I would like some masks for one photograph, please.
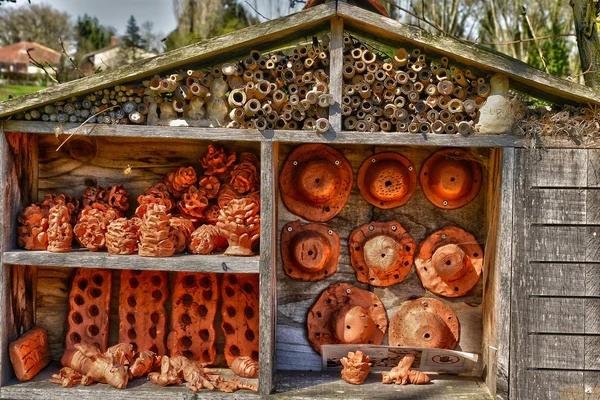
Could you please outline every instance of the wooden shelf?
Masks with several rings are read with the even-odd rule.
[[[380,400],[390,399],[454,399],[491,400],[492,397],[484,382],[479,378],[448,375],[439,375],[431,374],[432,383],[427,385],[385,385],[381,383],[381,376],[377,374],[370,374],[365,382],[361,385],[351,385],[342,380],[339,372],[289,371],[277,371],[277,378],[276,393],[272,398],[283,399],[361,399],[368,398]]]
[[[145,378],[139,378],[129,382],[127,389],[117,389],[105,384],[96,383],[89,386],[76,386],[72,388],[64,388],[57,384],[53,384],[48,381],[52,374],[58,373],[60,367],[52,365],[42,371],[29,382],[21,382],[13,379],[0,389],[0,399],[21,399],[25,400],[40,399],[83,400],[116,400],[120,399],[129,400],[141,400],[170,398],[185,399],[259,399],[258,394],[248,391],[240,391],[233,393],[227,393],[206,390],[196,393],[192,392],[183,385],[162,387],[151,383]],[[229,369],[220,369],[220,374],[226,377],[235,377]],[[258,380],[246,380],[255,384]]]
[[[210,255],[178,254],[171,257],[162,258],[144,257],[137,255],[111,255],[106,252],[91,252],[85,249],[75,249],[70,253],[55,253],[43,251],[11,250],[3,253],[3,264],[50,266],[77,267],[120,269],[155,270],[168,271],[185,271],[202,272],[259,273],[259,264],[260,256],[242,257],[236,257],[221,255]]]

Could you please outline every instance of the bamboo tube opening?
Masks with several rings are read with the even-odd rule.
[[[360,120],[364,120],[367,114],[364,111],[360,110],[356,113],[357,118]]]
[[[468,83],[463,73],[459,72],[454,75],[454,81],[458,84],[463,87],[467,87],[468,85]]]
[[[329,131],[330,125],[328,119],[324,118],[320,118],[316,120],[315,126],[317,133],[324,133],[328,131]]]
[[[408,124],[408,129],[409,133],[418,133],[420,129],[420,124],[416,122],[412,122]]]
[[[396,106],[395,106],[392,104],[386,104],[383,111],[383,115],[388,118],[392,118],[394,115],[396,111]]]
[[[246,102],[247,99],[245,91],[242,89],[236,89],[232,91],[231,92],[228,99],[229,106],[233,108],[239,107],[243,107]]]
[[[323,94],[319,96],[319,98],[318,103],[320,107],[324,107],[325,108],[330,106],[334,104],[335,103],[332,95],[328,94]]]
[[[401,121],[405,120],[408,116],[408,113],[406,109],[402,108],[396,108],[396,110],[394,114],[394,117],[400,121]]]
[[[372,99],[373,104],[378,105],[380,105],[381,104],[383,100],[379,94],[374,92],[371,96],[371,101]]]
[[[446,123],[452,121],[453,117],[452,113],[450,111],[446,110],[441,110],[443,111],[439,112],[439,116],[440,120]]]
[[[361,101],[361,97],[357,96],[352,96],[352,102],[351,106],[355,109],[359,107],[362,100]]]
[[[447,104],[448,111],[452,113],[459,113],[463,111],[463,104],[461,100],[456,98],[450,100]]]
[[[262,131],[266,130],[267,126],[267,122],[265,118],[261,117],[254,119],[254,125],[256,130]]]
[[[465,99],[467,94],[467,92],[461,87],[456,87],[453,92],[453,96],[461,100]]]
[[[410,70],[412,71],[408,71],[408,76],[410,81],[415,81],[417,78],[417,72]]]
[[[353,110],[349,105],[343,105],[342,108],[342,115],[345,116],[350,116]]]
[[[427,120],[432,123],[438,120],[439,118],[439,112],[435,110],[429,110],[427,113]]]
[[[481,85],[486,83],[485,78],[481,77],[477,79],[478,86],[479,85]]]
[[[306,100],[312,105],[317,104],[319,98],[319,94],[317,92],[313,91],[309,91],[306,95]]]
[[[375,82],[375,74],[371,72],[369,72],[364,75],[364,82],[365,82],[370,85],[374,83],[372,82]]]
[[[454,115],[454,120],[456,123],[461,122],[465,120],[465,115],[463,113],[459,113]]]
[[[372,101],[369,99],[364,99],[361,103],[361,111],[365,112],[366,113],[371,112],[373,105]]]
[[[447,68],[449,60],[448,61],[448,57],[444,57],[446,56],[442,57],[441,58],[440,60],[442,65],[444,68]]]
[[[299,122],[303,120],[306,116],[306,115],[305,111],[298,109],[296,109],[292,111],[292,119],[295,120]]]
[[[382,110],[381,108],[377,106],[373,106],[372,109],[371,114],[375,117],[381,117],[382,115]]]
[[[296,73],[291,69],[287,68],[282,71],[282,77],[286,83],[291,83],[295,80],[296,76]]]
[[[375,79],[382,82],[386,79],[387,75],[384,70],[378,70],[374,72],[375,78]]]
[[[275,123],[275,128],[278,129],[283,129],[287,128],[287,123],[285,119],[279,118]]]
[[[406,103],[406,101],[404,97],[397,97],[394,101],[394,105],[398,108],[403,108]]]
[[[439,68],[437,72],[436,73],[436,77],[439,81],[443,81],[448,79],[448,73],[446,69],[444,68]]]
[[[255,98],[258,100],[263,100],[269,94],[270,90],[270,84],[267,80],[263,80],[258,82],[255,86]]]
[[[355,62],[354,65],[356,72],[360,74],[364,73],[366,69],[366,64],[361,60],[359,60]]]
[[[397,132],[407,132],[408,130],[408,124],[405,122],[401,122],[403,121],[396,123],[396,128]]]
[[[362,52],[361,60],[362,59],[366,64],[370,64],[375,62],[376,60],[376,56],[373,52],[369,50],[366,50]]]
[[[286,96],[284,92],[280,90],[276,90],[275,92],[274,90],[272,97],[274,106],[279,109],[285,102],[285,100]]]
[[[266,114],[265,118],[266,118],[268,122],[273,123],[275,123],[279,117],[276,111],[270,111]]]
[[[244,68],[247,70],[252,71],[256,70],[258,68],[257,59],[251,56],[248,57],[243,60],[243,62]]]
[[[244,107],[245,115],[249,117],[253,116],[261,110],[261,104],[259,100],[255,99],[250,99],[245,103]]]
[[[385,88],[382,82],[378,81],[377,81],[372,84],[372,92],[375,94],[381,94]]]
[[[357,86],[348,84],[344,86],[344,91],[343,89],[344,95],[350,96],[355,94],[356,92],[356,87]]]
[[[445,125],[442,121],[438,120],[436,121],[434,121],[431,125],[431,131],[436,134],[441,134],[445,132]]]
[[[419,79],[423,84],[427,84],[431,81],[432,75],[431,71],[427,69],[423,69],[418,75]]]
[[[298,122],[297,122],[293,120],[289,120],[287,124],[287,128],[291,130],[297,130],[298,128]]]
[[[303,68],[299,70],[308,69],[312,68],[315,62],[313,58],[306,58],[304,61]]]
[[[185,105],[185,101],[184,101],[181,99],[173,99],[172,102],[173,108],[176,112],[181,113],[183,113]]]
[[[351,79],[356,73],[356,71],[353,65],[349,64],[345,64],[343,68],[343,75],[345,79]]]
[[[316,120],[313,118],[308,118],[304,121],[302,129],[305,130],[315,130],[316,126]]]
[[[401,71],[400,71],[395,74],[395,79],[398,84],[402,85],[408,82],[408,76],[405,72]]]
[[[420,82],[415,82],[413,86],[416,91],[420,93],[424,90],[424,85]]]
[[[451,122],[450,122],[445,125],[445,130],[446,134],[454,134],[457,132],[457,128],[455,123]]]
[[[424,69],[424,65],[419,62],[415,63],[411,66],[412,71],[416,72],[414,73],[418,73],[420,72]]]
[[[245,118],[245,112],[243,108],[239,107],[232,109],[229,114],[230,118],[231,119],[235,121],[243,121]]]
[[[407,95],[408,100],[412,103],[419,101],[420,97],[419,93],[415,90],[412,90],[408,92]]]
[[[393,61],[394,66],[400,67],[404,67],[407,64],[408,60],[408,54],[406,50],[407,49],[401,48],[397,50],[395,54],[392,63]]]
[[[477,96],[474,100],[478,109],[482,107],[485,103],[485,99],[482,97]]]
[[[467,135],[471,134],[472,130],[472,126],[469,122],[465,121],[462,121],[458,123],[457,128],[457,132],[462,135]]]
[[[423,122],[419,124],[419,132],[423,133],[427,133],[431,131],[431,127],[430,123],[426,122]]]
[[[470,114],[476,111],[477,109],[477,105],[474,100],[470,99],[463,101],[463,105],[464,111],[468,114]]]
[[[352,101],[351,96],[347,95],[344,95],[342,98],[342,104],[350,106],[352,103]]]
[[[395,97],[395,91],[392,89],[385,89],[383,92],[383,100],[387,102],[393,102],[393,101]]]
[[[477,88],[477,94],[481,97],[485,98],[489,96],[491,87],[487,84],[479,84]]]
[[[416,48],[411,51],[411,59],[415,60],[419,59],[418,58],[421,54],[421,50],[417,48]]]
[[[250,51],[250,57],[256,61],[257,61],[261,58],[262,54],[261,52],[255,49],[254,49]]]
[[[344,128],[347,130],[353,130],[356,128],[357,118],[352,116],[351,117],[345,118],[344,121]]]
[[[363,120],[360,120],[356,122],[356,130],[360,132],[366,132],[368,128],[368,126],[367,122]]]
[[[449,95],[453,93],[454,89],[454,85],[451,81],[447,80],[442,80],[444,81],[440,81],[437,85],[437,88],[440,94],[445,95]]]
[[[353,48],[350,53],[353,58],[353,59],[358,60],[362,58],[363,50],[359,48]]]

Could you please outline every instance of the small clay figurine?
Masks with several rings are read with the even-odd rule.
[[[398,365],[388,372],[382,372],[382,383],[386,384],[390,384],[395,381],[396,385],[404,385],[408,383],[415,384],[426,384],[430,382],[430,378],[422,372],[409,369],[414,361],[415,357],[413,354],[406,354],[400,361]]]
[[[204,175],[226,176],[232,166],[236,160],[236,154],[235,152],[228,154],[225,151],[221,146],[209,144],[207,150],[199,160],[200,163],[204,169]]]
[[[173,170],[164,178],[164,182],[172,196],[177,199],[182,197],[183,193],[187,192],[188,188],[195,184],[197,181],[197,177],[194,168],[190,166],[191,167],[180,167]]]
[[[194,254],[209,254],[215,250],[221,249],[227,245],[227,239],[221,235],[220,229],[212,225],[205,224],[201,226],[193,232],[191,236],[190,236],[188,248]]]
[[[170,222],[170,226],[174,229],[175,247],[175,253],[182,253],[186,248],[188,244],[189,239],[194,230],[194,226],[192,220],[184,217],[177,216],[175,217],[171,217]]]
[[[70,388],[77,385],[81,384],[82,374],[69,367],[63,367],[58,374],[53,374],[48,382],[61,385],[65,388]]]
[[[15,340],[8,345],[10,359],[16,376],[19,381],[27,381],[32,378],[49,363],[51,358],[49,350],[46,331],[42,328],[38,327],[34,327]]]
[[[208,199],[212,199],[216,198],[220,191],[221,183],[219,179],[215,176],[205,175],[200,178],[198,182],[199,189],[205,193],[205,195]]]
[[[156,355],[153,351],[143,351],[135,354],[133,358],[129,367],[128,372],[129,379],[131,379],[148,375],[149,373],[160,369],[161,361],[161,356]]]
[[[119,218],[113,221],[108,225],[105,237],[107,250],[111,254],[123,255],[134,254],[137,248],[139,227],[141,224],[141,220],[136,217],[131,220],[124,218]]]
[[[148,204],[146,212],[142,219],[142,224],[139,231],[139,246],[138,253],[140,256],[159,257],[168,257],[173,255],[176,251],[175,230],[170,225],[170,214],[167,214],[164,206],[157,204]]]
[[[260,234],[260,203],[253,197],[250,196],[239,199],[231,200],[225,208],[221,209],[216,226],[220,229],[222,235],[227,238],[229,245],[225,252],[226,255],[245,256],[250,256],[254,254],[252,249],[258,241]]]
[[[231,365],[231,370],[237,375],[246,378],[257,378],[259,370],[258,362],[247,356],[242,356],[244,357],[239,357],[234,360]]]
[[[475,128],[478,133],[485,134],[501,134],[510,132],[515,122],[515,117],[511,111],[510,100],[508,96],[509,84],[509,80],[507,76],[500,74],[496,74],[492,76],[490,83],[491,87],[491,91],[484,105],[479,109],[479,118]]]
[[[48,233],[48,251],[53,252],[70,252],[71,250],[73,231],[70,221],[71,216],[68,206],[63,203],[58,203],[52,207],[49,212]]]
[[[17,218],[20,225],[18,229],[18,243],[20,247],[29,250],[46,250],[48,246],[48,236],[47,232],[48,228],[48,209],[32,204],[25,209],[22,214]]]
[[[348,355],[340,360],[343,366],[341,374],[343,380],[351,384],[358,385],[362,384],[368,375],[370,370],[371,365],[369,356],[364,355],[360,350],[355,352],[349,352]]]
[[[180,212],[187,217],[197,220],[203,218],[204,211],[209,205],[209,200],[206,196],[205,192],[197,189],[196,186],[190,186],[187,191],[181,198],[177,204],[177,206]]]

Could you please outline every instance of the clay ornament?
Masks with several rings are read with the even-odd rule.
[[[199,190],[194,186],[190,186],[187,191],[183,194],[181,199],[178,201],[177,206],[182,215],[197,220],[203,219],[204,211],[209,205],[209,200],[203,190]]]
[[[239,357],[234,360],[231,365],[231,370],[237,375],[246,378],[258,378],[259,368],[258,362],[247,356],[242,356],[244,357]]]
[[[139,227],[141,224],[141,220],[135,216],[131,221],[126,218],[119,218],[109,223],[105,236],[106,246],[109,254],[124,255],[134,254],[137,249]]]
[[[212,225],[205,224],[196,229],[191,235],[189,239],[188,248],[193,254],[209,254],[214,251],[224,248],[227,244],[227,239],[221,235],[220,229]]]
[[[129,379],[133,379],[139,377],[145,376],[152,372],[160,369],[161,357],[157,355],[151,351],[143,351],[134,354],[128,369],[128,373]]]
[[[358,281],[375,286],[388,286],[403,281],[412,267],[416,244],[414,240],[396,220],[387,222],[371,222],[355,229],[349,237],[349,246],[352,265],[356,272]]]
[[[515,122],[515,117],[511,109],[511,101],[509,97],[509,80],[506,75],[498,74],[494,74],[490,80],[491,90],[484,105],[479,110],[478,122],[475,126],[477,133],[486,134],[499,134],[510,133]]]
[[[398,207],[406,203],[413,194],[417,184],[417,177],[415,169],[412,163],[405,157],[395,152],[383,152],[367,158],[360,167],[357,178],[358,187],[363,198],[376,207],[384,209],[388,209]]]
[[[209,144],[206,153],[198,160],[204,169],[204,175],[226,176],[232,166],[236,160],[236,153],[234,152],[227,155],[223,148],[217,145]]]
[[[72,250],[71,245],[72,245],[73,229],[70,222],[71,214],[68,206],[63,203],[58,203],[51,208],[50,208],[48,216],[48,245],[47,250],[51,252],[69,252]]]
[[[452,309],[439,300],[431,298],[420,298],[420,299],[403,302],[390,321],[388,340],[390,346],[401,346],[430,348],[455,349],[459,339],[459,321]]]
[[[340,238],[332,229],[324,225],[316,224],[310,224],[302,225],[300,220],[288,223],[284,226],[281,233],[281,254],[285,273],[292,278],[307,281],[317,281],[325,278],[337,272],[338,259],[340,254]]]
[[[301,217],[313,222],[325,222],[336,216],[343,209],[349,198],[353,183],[353,172],[349,162],[339,151],[329,146],[321,144],[306,144],[297,147],[290,153],[284,164],[279,177],[280,192],[283,202],[288,210]]]
[[[175,253],[177,244],[176,229],[170,226],[170,221],[171,215],[167,214],[165,206],[154,203],[149,203],[146,211],[142,218],[142,223],[139,232],[139,240],[138,255],[146,257],[167,257],[171,256]]]
[[[20,225],[18,228],[18,245],[27,250],[46,250],[48,246],[48,236],[47,232],[48,228],[48,209],[33,204],[24,209],[22,214],[17,218]]]
[[[175,203],[165,184],[163,183],[159,183],[145,189],[144,193],[138,197],[139,206],[134,213],[140,218],[142,218],[146,212],[149,204],[158,204],[165,207],[166,212],[170,212],[175,207]]]
[[[373,344],[378,345],[382,343],[388,324],[386,312],[379,298],[373,293],[345,283],[338,283],[330,286],[324,290],[309,312],[307,320],[308,332],[308,337],[314,349],[320,354],[322,344]]]
[[[480,163],[467,151],[456,148],[437,150],[423,164],[420,174],[420,182],[424,195],[436,206],[443,209],[455,209],[463,207],[472,201],[478,194],[482,185],[482,171]]]
[[[239,199],[231,200],[227,206],[220,210],[216,225],[220,229],[221,235],[227,239],[229,244],[224,254],[236,256],[250,256],[254,254],[252,249],[258,242],[260,235],[260,203],[255,196],[250,196]]]
[[[348,383],[356,385],[362,384],[368,375],[370,370],[371,365],[369,356],[364,355],[360,350],[355,352],[349,352],[348,355],[340,360],[343,366],[343,370],[341,372],[342,379]]]
[[[69,367],[63,367],[58,374],[53,374],[49,380],[50,383],[59,384],[64,388],[69,388],[81,384],[82,374]]]
[[[8,345],[10,360],[16,376],[19,381],[27,381],[31,379],[42,369],[48,365],[51,359],[48,343],[46,330],[39,327],[34,327],[26,332],[17,339]]]
[[[169,173],[164,179],[164,183],[167,187],[168,190],[174,198],[178,199],[187,191],[190,186],[194,185],[197,181],[197,177],[194,168],[190,166],[191,167],[182,167],[176,168]]]
[[[420,244],[415,260],[416,271],[424,287],[431,292],[444,297],[459,297],[468,293],[477,283],[482,276],[483,251],[474,236],[458,227],[450,226],[437,231],[432,234]]]
[[[430,378],[424,373],[419,371],[409,370],[416,357],[412,354],[406,354],[400,361],[398,365],[388,372],[382,372],[382,383],[387,384],[396,383],[396,385],[404,385],[408,383],[415,384],[426,384],[430,382]]]

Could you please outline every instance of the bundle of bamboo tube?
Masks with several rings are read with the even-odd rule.
[[[253,49],[247,58],[231,63],[224,63],[203,71],[194,69],[177,71],[170,74],[158,75],[135,85],[118,85],[111,89],[99,90],[87,95],[55,103],[17,115],[16,119],[37,120],[65,123],[126,123],[152,125],[178,125],[260,129],[307,129],[322,132],[329,130],[328,107],[333,104],[333,98],[329,91],[329,78],[327,73],[329,62],[329,36],[325,35],[320,40],[315,37],[310,45],[298,44],[289,56],[280,51],[270,55]]]
[[[447,57],[442,57],[438,60],[429,59],[419,48],[409,51],[403,48],[398,49],[392,58],[379,54],[377,51],[347,35],[344,39],[343,92],[342,105],[343,125],[345,130],[424,133],[470,134],[473,130],[473,122],[477,116],[478,110],[484,103],[490,92],[489,79],[478,76],[473,70],[460,68],[449,61]]]

